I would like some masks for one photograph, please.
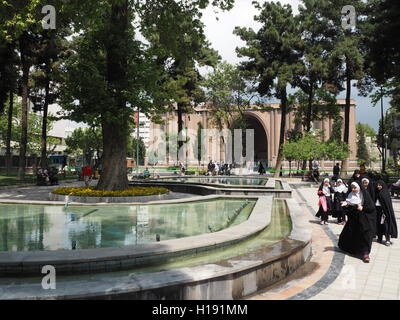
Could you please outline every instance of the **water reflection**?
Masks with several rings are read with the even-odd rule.
[[[269,179],[263,178],[243,178],[221,177],[203,177],[201,178],[179,178],[163,179],[160,181],[173,182],[190,183],[213,184],[239,185],[265,185]]]
[[[58,250],[63,249],[71,250],[89,248],[112,247],[124,246],[157,241],[157,234],[161,241],[206,233],[218,231],[232,225],[238,224],[246,220],[251,210],[246,209],[254,206],[255,201],[236,199],[219,199],[215,200],[175,204],[96,207],[77,207],[71,206],[66,209],[61,206],[21,205],[0,205],[0,251]]]

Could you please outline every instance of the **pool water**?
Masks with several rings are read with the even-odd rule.
[[[255,251],[282,240],[286,238],[290,233],[292,229],[292,225],[290,217],[290,213],[284,200],[274,200],[270,225],[262,231],[252,237],[238,243],[222,248],[202,252],[195,255],[185,255],[181,257],[174,257],[166,261],[148,266],[141,266],[126,270],[88,274],[84,273],[80,274],[66,275],[61,275],[57,276],[57,281],[63,282],[87,280],[98,280],[129,276],[135,274],[147,273],[163,271],[187,267],[191,267],[210,263],[214,263],[243,254]],[[10,277],[4,278],[0,277],[0,285],[36,283],[40,283],[42,278],[34,277]]]
[[[0,251],[23,251],[66,250],[127,246],[143,243],[156,242],[157,236],[162,240],[179,238],[214,232],[239,224],[247,220],[255,204],[255,200],[222,198],[210,200],[171,204],[116,206],[71,206],[66,209],[62,206],[0,204]]]
[[[268,178],[259,178],[225,177],[200,177],[198,178],[175,178],[161,179],[157,181],[174,182],[189,183],[212,184],[218,184],[233,185],[237,186],[241,185],[246,186],[261,186],[266,185]]]

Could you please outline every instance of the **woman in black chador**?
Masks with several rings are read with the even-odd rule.
[[[338,179],[334,188],[334,200],[333,205],[334,211],[333,209],[334,214],[332,215],[338,219],[337,221],[339,225],[344,225],[346,220],[345,215],[344,209],[341,205],[346,199],[348,191],[348,187],[343,183],[342,179]]]
[[[360,187],[362,184],[362,178],[361,171],[358,169],[357,168],[354,172],[352,177],[348,180],[347,185],[350,187],[353,182],[356,182]],[[352,190],[347,191],[349,192]]]
[[[376,216],[376,211],[374,203],[369,194],[363,187],[360,187],[358,183],[354,182],[351,185],[351,191],[342,205],[348,217],[348,221],[344,227],[340,236],[338,245],[340,249],[354,255],[362,255],[362,258],[365,263],[369,263],[370,259],[369,255],[371,250],[373,236],[375,235],[374,230],[372,227],[371,222]]]
[[[389,247],[391,244],[390,238],[397,238],[398,234],[396,220],[393,208],[392,202],[389,191],[386,184],[380,179],[376,184],[376,203],[375,203],[377,214],[377,230],[378,242],[382,244],[383,236],[384,234],[386,239],[384,244]]]
[[[332,214],[333,203],[332,202],[332,195],[334,194],[334,190],[330,184],[330,182],[328,178],[326,178],[321,185],[317,193],[319,197],[319,209],[316,215],[316,217],[320,217],[321,219],[320,225],[328,224],[329,215]]]
[[[364,188],[368,191],[370,195],[373,200],[375,199],[375,194],[374,183],[368,178],[362,178],[362,184]]]
[[[264,175],[266,172],[263,165],[261,161],[259,163],[258,171],[260,175]]]

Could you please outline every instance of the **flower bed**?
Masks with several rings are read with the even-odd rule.
[[[51,192],[54,194],[61,195],[77,196],[84,197],[123,197],[140,196],[144,196],[159,195],[168,193],[169,191],[168,189],[161,187],[132,187],[125,190],[119,191],[96,190],[92,185],[88,187],[82,187],[60,188],[55,189]]]

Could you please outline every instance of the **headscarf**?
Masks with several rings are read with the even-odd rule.
[[[327,182],[329,183],[331,181],[327,178],[325,178],[323,182],[322,189],[323,190],[325,191],[325,194],[329,196],[331,193],[331,188],[329,184],[329,186],[325,186],[326,181]]]
[[[355,194],[352,190],[349,194],[346,200],[346,202],[350,205],[356,206],[364,204],[363,203],[363,198],[362,194],[361,189],[358,183],[354,182],[350,185],[352,186],[356,186],[357,190]]]
[[[364,181],[368,181],[369,184],[370,182],[370,180],[366,178],[364,178],[362,179],[362,183],[363,185]]]
[[[338,179],[337,182],[337,183],[341,182],[341,185],[338,185],[338,186],[334,188],[335,192],[342,193],[347,193],[348,191],[348,189],[346,185],[344,184],[342,179]]]

